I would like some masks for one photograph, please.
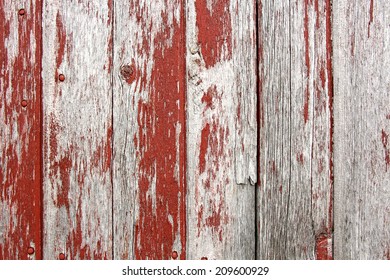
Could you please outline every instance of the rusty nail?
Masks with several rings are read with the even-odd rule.
[[[58,78],[59,78],[59,81],[63,82],[65,80],[65,76],[62,74],[60,74]]]
[[[178,258],[178,254],[177,251],[173,251],[172,253],[172,257],[173,259],[177,259]]]
[[[23,15],[25,14],[25,8],[24,10],[23,8],[19,10],[18,14],[22,16]]]
[[[206,257],[201,257],[201,260],[208,260],[208,258]]]
[[[27,105],[27,100],[22,100],[21,103],[22,107],[26,107]]]
[[[65,254],[64,253],[60,253],[59,256],[60,261],[61,260],[65,260]]]
[[[29,247],[27,251],[28,254],[30,255],[34,254],[35,251],[33,247]]]

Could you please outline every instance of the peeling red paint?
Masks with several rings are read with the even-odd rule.
[[[310,0],[305,0],[304,5],[305,5],[304,26],[304,30],[305,50],[305,62],[307,74],[307,77],[311,76],[310,75],[310,69],[311,65],[310,64],[310,60],[309,31],[309,27],[308,6],[308,1]],[[308,81],[307,83],[305,93],[305,98],[303,112],[304,121],[306,124],[309,118],[309,100],[310,96],[309,87]]]
[[[0,198],[5,208],[0,213],[0,228],[5,229],[0,232],[0,238],[6,242],[0,244],[0,259],[42,259],[41,239],[42,229],[41,204],[41,184],[42,180],[41,143],[41,49],[31,47],[40,44],[42,40],[41,13],[41,1],[30,2],[30,9],[20,16],[14,6],[4,1],[0,1],[0,90],[1,94],[0,103],[0,111],[4,117],[0,122],[1,129],[0,180],[3,189],[0,193]],[[6,131],[17,133],[17,144],[12,138]],[[22,108],[21,100],[28,100],[28,107]],[[30,255],[29,250],[34,243],[34,255]],[[11,40],[16,40],[15,45],[10,47]],[[15,57],[11,49],[15,49]],[[3,225],[4,221],[7,221],[7,225]]]
[[[199,169],[200,173],[203,173],[205,171],[206,159],[207,149],[209,145],[208,143],[210,135],[210,124],[209,126],[208,122],[202,130],[201,136],[201,140],[199,156]]]
[[[138,116],[137,121],[139,127],[137,149],[140,159],[138,167],[139,205],[139,216],[136,222],[135,230],[134,249],[135,259],[171,259],[172,250],[177,250],[179,260],[186,257],[186,242],[185,167],[185,60],[182,55],[185,51],[184,28],[184,7],[182,1],[169,2],[165,0],[165,7],[179,7],[181,15],[179,19],[174,19],[173,24],[168,23],[169,13],[175,12],[170,9],[161,13],[162,22],[161,29],[147,45],[139,44],[144,54],[148,55],[154,62],[148,90],[149,97],[147,102],[140,99],[138,105]],[[143,24],[144,12],[135,5],[135,10],[139,16],[140,24]],[[173,248],[176,236],[179,235],[181,251]],[[147,79],[146,75],[147,71],[140,71],[140,81]],[[149,26],[145,26],[145,36],[152,33]],[[176,131],[180,127],[180,131],[177,148]],[[153,181],[155,179],[155,193],[151,192]],[[153,53],[147,48],[152,48],[151,44],[155,44]],[[178,174],[175,174],[175,166],[178,166]],[[146,64],[137,68],[146,68]],[[152,201],[155,201],[155,209]],[[168,38],[172,35],[172,39]]]
[[[385,158],[386,170],[387,172],[389,165],[390,167],[390,147],[388,147],[389,139],[389,134],[387,134],[383,129],[382,132],[381,137],[383,146],[385,150]]]
[[[373,24],[374,12],[374,0],[370,0],[369,18],[368,29],[368,38],[370,38],[370,29],[372,22]]]
[[[316,259],[319,260],[332,260],[333,258],[332,246],[331,241],[332,240],[329,236],[328,234],[320,234],[316,239]]]
[[[58,41],[58,45],[56,61],[56,74],[55,72],[56,80],[59,75],[58,70],[62,63],[64,58],[65,52],[66,42],[67,38],[67,34],[64,26],[63,23],[61,14],[57,11],[56,22],[56,26],[57,30],[56,37]]]
[[[231,18],[229,8],[230,2],[225,0],[212,0],[211,3],[207,1],[196,1],[195,3],[197,15],[196,16],[196,22],[198,29],[198,39],[201,46],[201,53],[206,66],[209,68],[213,66],[218,62],[222,60],[229,60],[232,55],[232,42],[231,34],[232,30],[231,23]],[[210,4],[211,9],[208,8]]]

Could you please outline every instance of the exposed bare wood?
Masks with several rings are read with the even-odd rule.
[[[182,0],[169,1],[165,0],[152,1],[144,0],[133,0],[115,3],[114,70],[115,75],[114,86],[114,178],[114,258],[119,259],[164,259],[177,258],[182,259],[186,257],[185,166],[185,74],[184,4]]]
[[[40,122],[41,106],[40,73],[41,63],[41,28],[40,24],[41,16],[41,1],[8,1],[0,0],[0,7],[0,156],[0,259],[38,259],[42,257],[41,246],[41,130]]]
[[[111,145],[112,123],[111,68],[112,63],[111,52],[112,1],[44,1],[43,12],[43,77],[44,175],[43,187],[44,197],[44,259],[64,258],[69,259],[112,259],[112,196],[111,173]]]
[[[378,0],[364,1],[350,1],[342,0],[333,2],[334,56],[335,97],[335,216],[335,258],[342,259],[390,259],[390,229],[388,225],[390,220],[390,111],[390,78],[389,74],[390,56],[390,2]]]
[[[259,118],[260,123],[258,210],[258,259],[327,259],[332,257],[332,166],[331,149],[332,133],[331,128],[332,82],[330,12],[330,0],[296,0],[288,2],[280,1],[260,1],[258,6],[259,22],[258,28],[259,44]]]
[[[257,134],[256,111],[256,58],[255,1],[218,0],[210,1],[187,1],[187,98],[188,106],[187,135],[188,198],[187,203],[188,259],[255,259],[255,245],[254,241],[255,231],[255,189],[253,185],[256,181],[256,138]]]

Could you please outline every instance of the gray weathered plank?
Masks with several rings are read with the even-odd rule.
[[[44,259],[50,259],[110,259],[112,255],[112,200],[111,167],[112,100],[111,93],[111,52],[112,1],[44,1],[43,10],[43,105],[44,177],[43,181],[44,203]],[[65,80],[61,81],[61,73]]]
[[[335,148],[334,153],[335,165],[335,259],[390,259],[390,229],[388,225],[390,220],[390,80],[390,2],[385,0],[355,1],[340,0],[333,3],[333,28],[335,98]]]
[[[113,172],[114,194],[114,259],[164,259],[177,258],[182,259],[186,257],[186,223],[185,201],[186,197],[185,178],[185,65],[184,0],[167,1],[132,0],[115,2],[114,57],[114,152]]]
[[[257,257],[261,259],[298,259],[331,258],[332,210],[331,110],[332,90],[332,79],[330,25],[330,0],[314,1],[303,0],[285,1],[277,1],[260,1],[258,6],[259,22],[258,26],[259,54],[259,178],[257,197],[258,243]]]
[[[187,1],[187,91],[187,142],[187,183],[188,188],[187,227],[188,231],[187,246],[188,250],[187,255],[189,259],[255,259],[255,201],[257,125],[256,116],[256,40],[255,1],[220,0],[208,1]]]

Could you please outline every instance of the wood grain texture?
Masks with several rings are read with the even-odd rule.
[[[388,225],[390,220],[390,137],[390,78],[389,74],[390,56],[390,2],[378,0],[349,2],[345,0],[333,2],[333,30],[334,61],[335,93],[335,212],[335,259],[390,259],[390,229]]]
[[[41,1],[8,1],[0,0],[0,136],[0,259],[40,259],[42,255],[41,248],[41,121],[41,86],[40,81],[41,59],[41,28],[40,24],[41,16]],[[28,247],[34,248],[35,254],[28,254]],[[24,13],[19,13],[19,9],[24,9]]]
[[[206,1],[187,1],[187,139],[188,209],[187,207],[188,250],[187,255],[189,259],[255,259],[255,214],[256,150],[257,137],[256,106],[256,40],[255,1],[218,0]]]
[[[331,120],[332,102],[332,81],[330,17],[331,9],[329,0],[296,0],[287,2],[280,1],[260,1],[258,6],[259,70],[259,180],[257,196],[258,246],[257,255],[258,259],[332,259],[332,142]]]
[[[180,0],[169,1],[165,0],[152,1],[144,0],[134,0],[115,3],[114,62],[115,71],[114,90],[114,209],[114,258],[119,259],[169,259],[176,256],[180,259],[186,258],[186,224],[185,149],[185,44],[184,1]]]
[[[112,259],[112,198],[111,165],[112,103],[111,87],[112,43],[111,33],[112,29],[112,1],[87,1],[44,1],[43,10],[43,98],[44,126],[43,130],[44,152],[44,179],[43,183],[44,199],[44,259],[57,259],[62,253],[66,259]],[[59,77],[63,73],[65,80],[61,81]]]

